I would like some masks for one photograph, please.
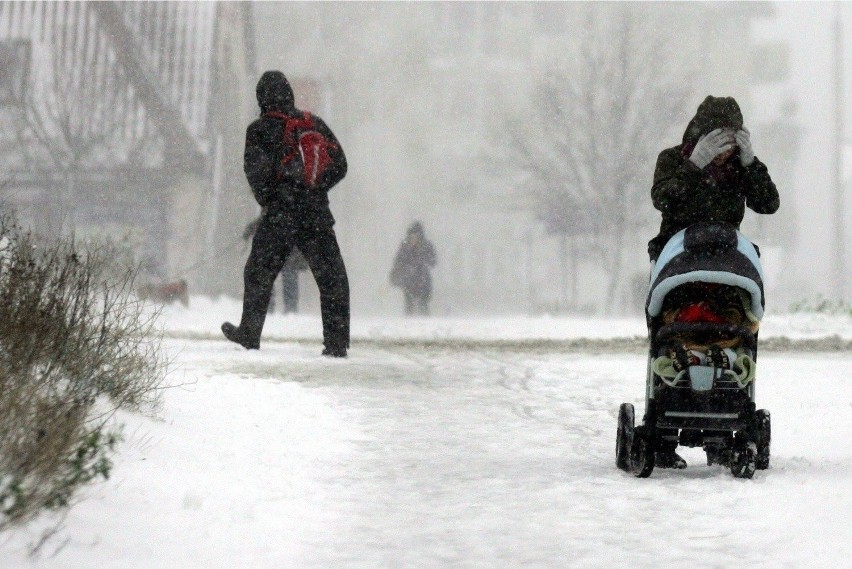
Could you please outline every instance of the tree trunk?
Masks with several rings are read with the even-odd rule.
[[[560,312],[569,310],[569,303],[568,296],[569,292],[568,275],[569,272],[568,267],[569,258],[568,247],[568,237],[566,233],[561,233],[559,237],[560,274],[561,279]]]
[[[610,252],[611,259],[609,284],[607,288],[607,313],[611,314],[615,313],[615,304],[616,296],[621,279],[623,246],[625,238],[625,230],[622,223],[615,224],[616,229],[612,241],[612,249]]]
[[[64,198],[62,201],[64,206],[62,212],[60,212],[61,220],[59,231],[60,234],[67,233],[73,233],[75,229],[75,212],[76,208],[75,197],[75,168],[73,165],[66,173],[66,185]]]
[[[579,308],[578,289],[578,282],[579,278],[578,271],[578,261],[577,238],[575,235],[571,240],[571,306],[575,311]]]

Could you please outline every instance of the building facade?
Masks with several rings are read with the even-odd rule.
[[[189,280],[193,292],[235,291],[241,264],[231,245],[252,213],[244,204],[245,185],[240,161],[224,148],[241,145],[244,125],[251,113],[250,98],[242,87],[253,73],[253,24],[247,4],[164,2],[23,2],[0,2],[0,93],[0,160],[3,164],[2,197],[7,207],[14,208],[22,222],[40,234],[94,236],[128,244],[152,281]]]

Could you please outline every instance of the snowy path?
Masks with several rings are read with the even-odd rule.
[[[160,422],[126,415],[127,435],[112,480],[90,490],[34,564],[23,559],[23,543],[36,538],[35,529],[0,542],[2,549],[12,552],[12,567],[250,567],[254,568],[435,567],[840,567],[852,556],[852,444],[852,357],[848,354],[764,354],[759,363],[758,404],[773,412],[773,468],[748,481],[734,479],[726,469],[704,466],[702,451],[685,450],[690,466],[685,472],[657,470],[649,480],[638,480],[615,469],[613,452],[617,407],[624,400],[643,406],[644,358],[640,355],[554,354],[527,352],[360,348],[345,362],[316,357],[317,345],[268,344],[261,353],[246,353],[218,341],[169,341],[179,368],[173,380],[190,384],[168,391]]]

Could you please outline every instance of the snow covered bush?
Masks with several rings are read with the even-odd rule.
[[[31,518],[41,510],[67,506],[77,488],[98,477],[108,477],[111,466],[110,458],[120,430],[112,417],[116,409],[154,410],[166,367],[159,350],[159,336],[154,328],[156,317],[132,296],[134,268],[117,264],[109,247],[80,244],[71,239],[45,243],[19,228],[9,216],[0,218],[0,530]]]

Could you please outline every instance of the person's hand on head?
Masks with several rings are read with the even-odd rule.
[[[721,128],[712,131],[706,134],[699,139],[689,159],[698,167],[702,169],[708,165],[715,157],[734,147],[734,142],[729,132]]]
[[[750,139],[750,132],[744,127],[735,133],[735,139],[740,151],[740,160],[742,165],[747,167],[747,166],[751,165],[755,158],[755,156]]]

